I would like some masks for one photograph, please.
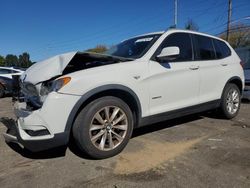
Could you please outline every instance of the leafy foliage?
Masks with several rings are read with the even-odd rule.
[[[13,66],[18,66],[18,57],[17,56],[12,54],[8,54],[5,58],[5,65],[10,67]]]
[[[246,24],[239,23],[232,26],[231,27],[229,35],[229,41],[228,41],[233,48],[243,47],[250,46],[250,25],[246,25]],[[226,38],[226,32],[224,32],[218,36],[225,40]]]
[[[86,50],[86,52],[92,52],[99,53],[103,53],[107,51],[108,47],[105,45],[98,45],[94,48]]]
[[[0,66],[4,66],[5,64],[5,58],[2,56],[0,56]]]
[[[189,19],[185,25],[185,29],[189,30],[198,31],[199,29],[198,25],[191,19]]]
[[[5,56],[7,57],[0,56],[0,66],[6,66],[13,67],[11,66],[18,67],[27,68],[33,64],[31,60],[30,59],[30,55],[26,52],[22,53],[24,54],[19,55],[19,57],[15,56],[17,55],[9,54]]]
[[[32,62],[30,60],[30,55],[26,52],[21,55],[19,55],[19,66],[22,67],[26,68],[32,65]]]

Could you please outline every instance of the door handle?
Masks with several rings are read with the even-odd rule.
[[[229,64],[225,63],[220,64],[223,66],[227,66]]]
[[[193,65],[192,65],[188,68],[191,70],[195,70],[199,69],[199,66]]]

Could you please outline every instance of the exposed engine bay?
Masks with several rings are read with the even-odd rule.
[[[68,53],[53,57],[47,60],[43,61],[43,63],[38,62],[31,67],[20,77],[20,81],[15,81],[15,93],[14,100],[21,100],[27,103],[30,110],[40,109],[48,94],[53,91],[57,91],[57,89],[61,83],[57,80],[60,76],[69,74],[75,72],[96,67],[129,61],[133,60],[133,59],[111,56],[103,54],[82,52],[76,53]],[[40,74],[42,70],[43,74]]]

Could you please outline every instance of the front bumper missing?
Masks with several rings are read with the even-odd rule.
[[[9,119],[3,118],[5,119],[1,119],[1,121],[7,128],[7,132],[5,133],[3,133],[4,138],[7,144],[8,143],[15,143],[19,145],[20,147],[24,148],[24,146],[18,141],[17,134],[17,129],[15,127],[15,121],[13,119]]]
[[[53,138],[41,140],[25,140],[21,138],[19,130],[18,125],[13,119],[2,119],[1,121],[7,128],[7,132],[3,134],[6,143],[15,143],[22,147],[34,152],[44,151],[49,149],[67,145],[68,141],[68,132],[58,133],[60,134],[55,134]]]
[[[27,149],[34,152],[46,150],[58,147],[67,145],[69,141],[70,134],[70,130],[66,130],[65,126],[72,109],[75,104],[79,100],[80,96],[62,94],[53,92],[48,95],[46,100],[43,105],[41,109],[35,109],[31,108],[30,104],[21,100],[15,100],[14,107],[14,112],[17,118],[17,121],[12,121],[6,122],[8,130],[4,135],[6,142],[12,142],[17,143]],[[67,101],[67,103],[64,102]]]

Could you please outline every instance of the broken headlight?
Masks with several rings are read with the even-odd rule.
[[[72,77],[62,77],[64,78],[55,79],[57,80],[42,83],[41,90],[40,89],[40,94],[41,96],[45,96],[49,94],[49,93],[53,91],[57,92],[58,91],[64,86],[70,82],[71,78]]]

